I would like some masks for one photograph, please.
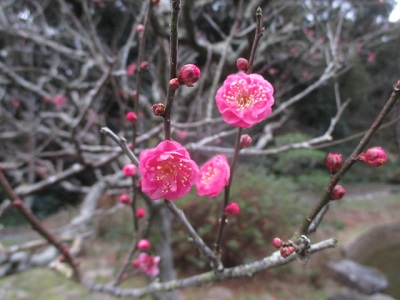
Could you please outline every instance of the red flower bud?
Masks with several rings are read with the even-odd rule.
[[[119,202],[126,205],[130,205],[131,203],[131,199],[128,194],[124,193],[120,195],[118,199]]]
[[[137,167],[133,164],[126,164],[123,168],[123,172],[126,177],[132,177],[136,175],[137,171]]]
[[[175,90],[179,88],[180,84],[178,78],[172,78],[169,82],[169,86],[170,88]]]
[[[238,204],[234,202],[231,202],[225,207],[224,212],[227,216],[232,216],[236,215],[240,212],[240,208]]]
[[[272,242],[272,244],[274,247],[278,249],[283,245],[283,241],[279,238],[274,238]]]
[[[287,246],[289,247],[283,247],[280,249],[280,253],[283,258],[285,258],[291,255],[295,250],[295,248],[291,246]]]
[[[145,239],[140,239],[142,240],[139,240],[137,244],[137,248],[142,251],[144,251],[150,248],[151,245],[149,241]]]
[[[342,167],[343,163],[342,156],[341,154],[333,153],[329,153],[327,157],[326,156],[325,164],[329,169],[331,174],[334,174]]]
[[[160,1],[161,0],[151,0],[151,4],[154,5],[159,5]]]
[[[151,109],[152,109],[153,114],[156,116],[164,116],[165,110],[165,105],[161,103],[156,103],[158,104],[154,104]]]
[[[23,204],[22,200],[18,199],[14,199],[16,200],[13,200],[11,204],[12,204],[13,207],[17,207],[17,208],[22,206]]]
[[[336,185],[332,191],[331,196],[332,200],[340,200],[346,194],[346,190],[340,185]]]
[[[378,167],[381,166],[387,162],[387,156],[385,150],[380,147],[373,147],[366,150],[365,153],[360,154],[358,158],[359,160],[363,161],[367,164],[374,167]]]
[[[125,117],[126,117],[126,120],[131,123],[134,124],[135,122],[136,124],[137,116],[134,112],[128,112]]]
[[[146,214],[146,210],[142,208],[138,208],[135,213],[135,217],[138,219],[139,219],[143,218]]]
[[[243,134],[240,138],[240,147],[242,148],[246,148],[251,146],[252,142],[252,138],[247,134]]]
[[[244,58],[238,58],[236,64],[238,69],[244,71],[246,71],[248,67],[248,60]]]
[[[196,65],[192,64],[189,64],[185,65],[180,69],[179,74],[178,81],[179,79],[180,84],[184,84],[189,87],[193,87],[193,84],[199,80],[201,74],[200,70]]]

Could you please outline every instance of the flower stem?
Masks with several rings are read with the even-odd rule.
[[[240,139],[242,131],[242,128],[238,128],[236,138],[234,153],[231,163],[230,168],[230,173],[229,184],[225,187],[224,194],[224,204],[222,208],[222,211],[220,219],[219,224],[217,239],[215,243],[215,248],[214,250],[217,256],[220,256],[222,236],[225,225],[227,218],[226,214],[225,213],[225,207],[229,204],[230,192],[231,185],[232,183],[233,175],[238,157],[239,152],[241,147],[240,146]]]
[[[139,110],[140,97],[142,84],[142,80],[143,70],[141,67],[142,62],[144,61],[145,45],[147,35],[148,31],[150,16],[152,7],[151,0],[149,0],[149,7],[146,14],[144,18],[144,30],[141,35],[139,33],[138,44],[138,56],[137,65],[138,65],[136,81],[136,91],[137,93],[133,100],[134,111],[137,117],[138,116]],[[132,149],[135,149],[136,145],[137,126],[137,122],[132,125]]]
[[[178,44],[178,23],[180,7],[180,0],[172,0],[171,7],[172,7],[170,27],[170,79],[177,78],[177,66]],[[167,100],[165,108],[165,112],[163,116],[164,120],[164,124],[165,140],[171,140],[171,115],[175,91],[172,87],[168,87]]]
[[[262,25],[262,11],[261,7],[258,7],[256,11],[256,30],[250,55],[249,60],[248,68],[246,73],[251,75],[253,67],[253,66],[255,59],[256,51],[260,40],[263,34],[265,29]]]

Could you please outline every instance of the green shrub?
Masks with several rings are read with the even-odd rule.
[[[233,266],[257,258],[261,258],[269,254],[273,251],[271,244],[273,237],[293,232],[293,226],[299,224],[301,215],[305,214],[296,194],[296,186],[291,180],[265,175],[265,170],[248,165],[238,167],[235,173],[231,193],[231,200],[238,203],[241,209],[240,213],[236,216],[230,217],[223,233],[223,261],[226,266]],[[209,246],[213,247],[217,235],[218,221],[222,210],[223,200],[223,193],[215,198],[198,197],[194,191],[176,204],[183,210],[194,227]],[[188,241],[187,235],[180,224],[175,221],[174,227],[175,234],[173,244],[175,259],[178,268],[186,268],[195,266],[202,267],[203,265],[200,261],[198,252]]]

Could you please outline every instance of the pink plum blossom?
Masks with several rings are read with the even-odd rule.
[[[153,256],[149,255],[146,253],[140,253],[138,257],[134,260],[131,262],[133,268],[137,268],[139,269],[147,275],[151,277],[155,277],[159,274],[159,270],[158,265],[160,258],[159,256]]]
[[[367,61],[370,62],[374,62],[376,58],[376,53],[369,51],[368,54]]]
[[[189,193],[191,187],[197,180],[199,169],[196,163],[191,159],[188,151],[181,145],[177,142],[168,140],[162,142],[155,148],[145,150],[140,154],[139,163],[139,171],[142,176],[142,182],[141,186],[144,193],[148,194],[151,199],[156,200],[162,198],[169,200],[175,200]]]
[[[240,72],[232,75],[229,75],[217,92],[216,95],[216,103],[224,121],[227,123],[237,127],[248,128],[263,120],[273,112],[271,107],[274,103],[273,93],[274,91],[272,85],[259,74],[252,74],[248,75],[244,73]]]
[[[136,63],[133,63],[129,64],[126,68],[126,74],[128,75],[132,75],[134,74],[136,69],[137,69],[137,65]]]
[[[200,176],[199,176],[196,184],[197,188],[197,194],[200,196],[214,197],[219,195],[220,193],[229,182],[230,174],[230,169],[227,158],[223,155],[217,155],[203,165],[200,169]]]
[[[62,95],[58,94],[53,97],[52,101],[56,108],[59,109],[63,107],[67,102],[67,99]]]

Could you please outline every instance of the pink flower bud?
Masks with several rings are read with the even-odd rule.
[[[346,190],[340,185],[336,185],[332,191],[331,196],[332,200],[340,200],[346,194]]]
[[[156,116],[164,116],[165,110],[165,105],[161,103],[156,103],[158,104],[154,104],[151,109],[152,109],[153,114]]]
[[[143,218],[146,214],[146,210],[142,208],[138,208],[135,213],[135,217],[138,219],[139,219]]]
[[[247,134],[243,134],[240,138],[240,147],[242,148],[246,148],[251,146],[252,142],[252,138]]]
[[[136,123],[137,119],[137,115],[134,112],[130,111],[132,112],[128,112],[125,117],[126,117],[126,120],[131,123],[133,124]]]
[[[333,153],[329,153],[327,157],[326,156],[325,164],[329,169],[331,174],[334,174],[342,167],[343,163],[342,156],[341,154]]]
[[[131,94],[131,98],[134,99],[138,98],[137,97],[137,91],[135,90],[133,90]]]
[[[142,239],[140,240],[139,240],[137,244],[137,248],[142,251],[144,251],[150,248],[150,242],[146,239]]]
[[[124,193],[120,195],[118,199],[119,202],[126,205],[130,205],[131,203],[131,199],[128,194]]]
[[[123,168],[123,172],[126,177],[131,177],[135,176],[137,171],[137,167],[133,164],[126,164]]]
[[[240,212],[240,208],[238,204],[234,202],[231,202],[225,207],[224,212],[227,216],[232,216],[236,215]]]
[[[142,33],[143,32],[145,28],[143,24],[138,24],[138,25],[136,29],[137,34],[138,33]]]
[[[140,67],[143,71],[144,70],[148,69],[149,64],[148,61],[143,61],[142,63],[141,61]]]
[[[200,70],[196,65],[192,64],[187,64],[182,67],[179,72],[179,76],[178,79],[181,84],[184,84],[189,87],[193,87],[193,84],[199,80],[201,74]]]
[[[289,247],[283,247],[280,249],[280,253],[283,258],[285,258],[291,255],[295,250],[295,248],[291,246],[287,246]]]
[[[244,58],[238,58],[236,64],[238,69],[244,71],[246,71],[248,67],[248,60]]]
[[[177,133],[177,137],[178,135],[179,139],[183,140],[187,138],[188,134],[187,133],[185,130],[178,130]]]
[[[169,86],[170,88],[175,90],[179,88],[180,84],[178,78],[172,78],[169,82]]]
[[[272,244],[274,247],[278,249],[283,245],[283,241],[279,238],[274,238],[272,242]]]
[[[380,147],[373,147],[366,150],[365,153],[360,154],[358,158],[360,161],[364,161],[367,164],[374,167],[378,167],[381,166],[387,162],[387,156],[385,150]]]

